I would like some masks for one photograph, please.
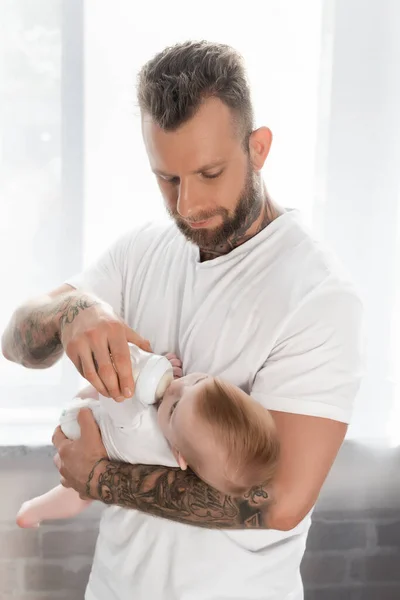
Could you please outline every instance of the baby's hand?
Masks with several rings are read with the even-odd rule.
[[[165,355],[168,360],[169,360],[173,368],[174,379],[179,378],[183,376],[182,366],[182,362],[181,361],[175,354],[169,353]]]

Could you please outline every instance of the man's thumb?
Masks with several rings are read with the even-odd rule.
[[[95,419],[92,411],[88,408],[83,408],[79,410],[77,420],[81,430],[81,436],[85,434],[90,435],[96,435],[101,437],[99,428]]]
[[[127,326],[126,327],[126,331],[127,341],[134,344],[140,348],[148,352],[152,352],[151,348],[150,343],[149,341],[143,338],[133,330]]]

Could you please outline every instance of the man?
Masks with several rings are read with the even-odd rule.
[[[112,246],[96,264],[58,289],[17,309],[2,339],[5,357],[30,367],[50,366],[65,352],[80,371],[99,392],[120,401],[132,394],[133,384],[126,342],[133,342],[158,353],[173,352],[181,358],[185,372],[206,372],[229,379],[271,410],[280,436],[281,453],[278,471],[272,486],[254,489],[239,499],[224,495],[198,479],[193,472],[156,466],[128,465],[109,461],[91,413],[80,413],[81,440],[67,441],[58,428],[53,437],[62,484],[74,487],[82,495],[113,505],[104,511],[86,600],[196,599],[207,600],[300,600],[303,596],[299,570],[313,507],[345,435],[360,377],[360,301],[334,261],[308,234],[294,211],[280,209],[270,200],[260,175],[273,139],[268,128],[254,129],[250,94],[242,61],[235,51],[225,45],[189,42],[166,49],[142,68],[138,83],[144,143],[172,223],[139,227]]]

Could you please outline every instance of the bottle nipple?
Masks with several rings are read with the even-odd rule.
[[[157,402],[162,399],[168,387],[173,380],[174,379],[173,375],[174,374],[170,372],[166,372],[161,378],[156,389],[155,396],[155,401]]]

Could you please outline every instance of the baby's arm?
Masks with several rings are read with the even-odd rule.
[[[58,486],[44,494],[26,502],[22,506],[17,516],[17,524],[23,528],[29,528],[38,527],[41,521],[51,519],[62,519],[74,517],[83,511],[86,507],[92,503],[92,500],[83,500],[75,490],[71,488],[66,488],[59,484]]]

